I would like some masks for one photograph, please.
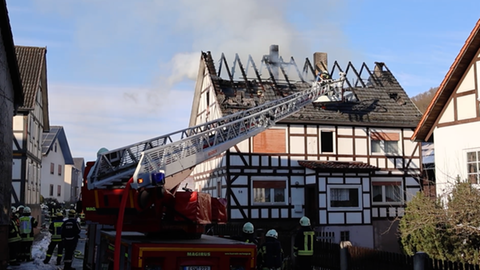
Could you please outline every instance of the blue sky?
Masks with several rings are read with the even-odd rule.
[[[64,126],[73,156],[93,160],[101,146],[111,150],[188,127],[196,75],[201,51],[211,51],[216,61],[223,52],[232,64],[236,52],[245,63],[249,53],[257,62],[261,55],[267,54],[270,44],[278,44],[282,55],[286,60],[292,56],[300,63],[317,51],[328,52],[329,64],[338,61],[343,67],[350,61],[357,66],[364,62],[371,68],[375,62],[384,62],[411,97],[440,84],[478,19],[479,1],[408,0],[400,1],[360,0],[322,0],[310,1],[260,0],[181,0],[177,1],[157,0],[102,0],[62,1],[54,0],[6,0],[15,45],[47,47],[47,68],[50,124]]]

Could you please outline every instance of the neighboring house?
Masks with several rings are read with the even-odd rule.
[[[229,222],[240,224],[250,220],[260,229],[276,228],[284,238],[298,226],[299,219],[304,215],[308,215],[319,234],[328,233],[335,242],[350,240],[354,245],[399,252],[396,230],[398,223],[393,220],[403,215],[406,202],[420,190],[421,160],[420,143],[412,142],[410,138],[421,117],[420,113],[384,63],[376,63],[372,70],[365,63],[358,69],[349,63],[343,70],[336,62],[330,69],[327,65],[327,55],[323,53],[314,53],[314,66],[307,58],[301,72],[292,57],[288,63],[279,56],[278,46],[272,45],[269,54],[264,56],[261,63],[255,63],[250,56],[244,67],[237,55],[233,65],[229,67],[223,54],[217,71],[210,52],[202,53],[190,121],[190,127],[199,124],[310,88],[318,70],[330,70],[330,75],[338,79],[338,72],[346,72],[345,93],[330,94],[280,122],[274,127],[252,138],[247,139],[222,154],[196,166],[192,174],[195,181],[195,190],[207,192],[214,196],[227,198]]]
[[[435,171],[437,196],[443,197],[450,192],[453,183],[458,179],[467,181],[473,184],[480,184],[480,140],[478,134],[480,127],[480,104],[479,100],[480,78],[480,20],[479,20],[454,61],[442,82],[414,133],[412,139],[418,141],[434,141],[435,147]]]
[[[19,107],[17,115],[13,118],[13,158],[12,183],[13,187],[12,194],[12,203],[17,206],[21,204],[31,206],[33,217],[37,217],[41,214],[40,203],[40,199],[42,156],[41,141],[42,133],[50,129],[49,123],[48,104],[47,70],[46,61],[46,48],[40,47],[15,46],[20,73],[22,81],[24,96],[24,102],[23,106]]]
[[[68,168],[71,172],[71,173],[70,196],[67,201],[67,196],[65,199],[66,201],[73,202],[73,203],[77,202],[80,198],[81,189],[83,181],[83,175],[85,167],[85,163],[84,158],[73,158],[74,163],[73,167],[72,165],[67,165],[66,168]]]
[[[67,138],[63,126],[51,126],[49,132],[44,132],[42,139],[42,163],[41,178],[42,182],[41,189],[41,194],[45,199],[48,198],[56,199],[59,203],[70,202],[71,196],[72,167],[74,163],[70,150]]]
[[[422,185],[424,194],[429,197],[436,198],[436,189],[435,182],[436,184],[435,175],[435,154],[434,143],[428,142],[423,142],[422,145],[422,161],[423,181]]]
[[[10,221],[9,211],[11,203],[10,201],[12,186],[12,144],[13,136],[12,132],[13,122],[13,116],[15,115],[17,108],[23,105],[23,89],[19,72],[12,33],[6,4],[5,0],[0,0],[0,139],[0,210],[0,239],[3,239],[0,243],[0,265],[7,265],[8,259],[8,246],[7,241],[9,232],[8,228]]]

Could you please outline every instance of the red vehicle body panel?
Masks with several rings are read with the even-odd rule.
[[[238,269],[252,270],[255,269],[256,259],[256,248],[254,244],[241,242],[213,236],[203,235],[200,239],[192,240],[160,240],[152,239],[138,233],[129,233],[127,232],[122,235],[122,249],[121,253],[125,255],[123,259],[122,269],[159,269],[166,270],[181,269],[185,266],[209,266],[211,270]],[[110,264],[113,264],[113,249],[115,232],[103,232],[103,237],[107,240],[108,246],[106,256]]]

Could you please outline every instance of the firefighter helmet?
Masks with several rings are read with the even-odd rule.
[[[70,217],[74,217],[76,215],[76,211],[74,209],[70,209],[68,212],[68,216]]]
[[[23,213],[27,214],[31,214],[31,210],[30,207],[26,206],[28,207],[24,207],[23,212]]]
[[[56,215],[56,217],[64,217],[63,213],[61,212],[57,212]]]
[[[24,209],[25,207],[22,205],[21,205],[17,207],[17,211],[20,211],[20,209]]]
[[[16,208],[13,206],[11,206],[11,212],[12,214],[16,212]]]
[[[276,230],[274,229],[269,230],[266,234],[266,237],[271,237],[276,239],[278,238],[278,234]]]
[[[311,225],[310,220],[308,217],[304,216],[300,219],[300,225],[303,226],[309,226]]]
[[[254,225],[250,222],[248,222],[243,225],[243,232],[249,234],[253,234],[254,232]]]

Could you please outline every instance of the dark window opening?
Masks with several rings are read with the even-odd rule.
[[[334,152],[333,149],[333,132],[329,131],[322,131],[321,134],[321,152]]]

